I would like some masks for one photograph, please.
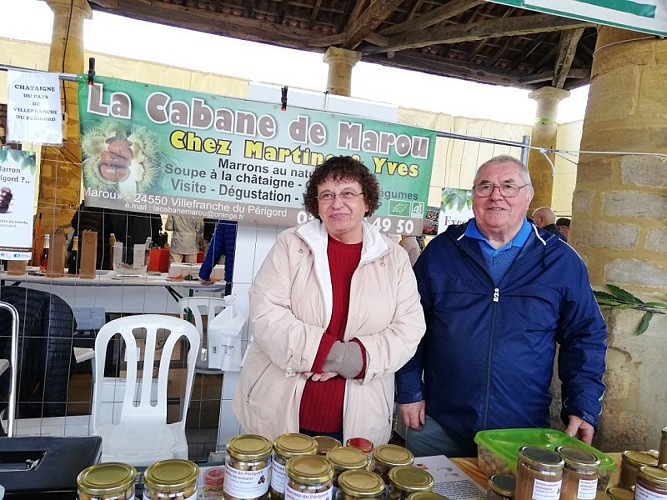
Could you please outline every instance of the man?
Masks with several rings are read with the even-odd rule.
[[[592,292],[584,263],[572,248],[553,236],[540,231],[525,218],[534,193],[526,166],[510,156],[498,156],[482,164],[477,171],[473,187],[473,219],[459,226],[451,226],[428,244],[414,267],[428,328],[416,354],[397,374],[397,400],[402,418],[407,427],[406,444],[416,455],[476,456],[477,452],[473,439],[477,431],[496,428],[550,427],[550,386],[557,342],[560,346],[558,370],[562,386],[563,404],[561,414],[567,433],[590,444],[597,425],[604,388],[602,377],[605,369],[606,327]]]
[[[566,218],[558,218],[556,222],[556,226],[559,231],[565,236],[565,241],[567,241],[568,240],[570,224],[570,219]]]
[[[225,256],[224,265],[225,295],[229,295],[232,293],[233,281],[234,259],[236,246],[237,228],[237,222],[222,219],[217,222],[204,259],[200,268],[199,274],[200,282],[206,286],[212,283],[210,276],[214,267],[223,255]]]
[[[532,218],[536,226],[557,236],[566,242],[566,239],[556,226],[556,214],[550,207],[541,207],[533,211]]]

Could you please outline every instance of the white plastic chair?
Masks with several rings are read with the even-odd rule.
[[[208,326],[215,316],[219,314],[227,307],[228,303],[225,298],[205,297],[183,297],[178,303],[181,318],[188,320],[192,319],[201,339],[201,345],[200,354],[197,360],[197,373],[219,373],[222,371],[218,368],[213,368],[211,361],[211,356],[215,357],[216,345],[216,339],[212,339],[208,332]],[[206,322],[206,328],[203,327]]]
[[[137,466],[147,466],[160,460],[175,458],[188,459],[188,446],[185,433],[185,422],[191,396],[197,356],[200,344],[199,334],[193,324],[176,317],[151,314],[123,317],[109,322],[99,330],[95,344],[95,377],[91,425],[91,433],[103,437],[101,462],[117,461]],[[185,383],[180,419],[172,423],[167,423],[168,382],[172,355],[178,341],[188,339],[189,345]],[[105,377],[106,350],[109,343],[116,333],[120,335],[124,343],[127,362],[127,372],[125,378]],[[163,340],[156,379],[154,376],[156,352]],[[142,364],[138,374],[138,362]],[[141,353],[144,361],[139,361]]]

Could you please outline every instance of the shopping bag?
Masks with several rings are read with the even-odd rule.
[[[209,320],[207,329],[208,343],[209,368],[216,368],[225,371],[240,371],[241,367],[242,353],[241,333],[243,330],[247,320],[247,315],[241,312],[234,304],[234,296],[228,296],[227,299],[229,305],[225,308],[213,318]]]

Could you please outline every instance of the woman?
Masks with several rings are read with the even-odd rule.
[[[234,411],[244,430],[272,439],[285,432],[300,432],[311,435],[330,435],[342,440],[355,436],[365,437],[377,444],[387,443],[391,433],[394,391],[394,374],[414,353],[425,330],[425,325],[414,276],[405,251],[364,220],[379,207],[379,188],[376,178],[362,163],[350,157],[332,157],[315,169],[307,184],[304,199],[305,208],[315,219],[301,226],[282,231],[261,267],[250,290],[250,326],[254,338],[241,374],[234,401]]]

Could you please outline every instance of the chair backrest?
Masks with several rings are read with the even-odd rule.
[[[154,314],[146,314],[123,317],[109,322],[99,330],[95,344],[95,378],[93,394],[92,432],[101,424],[116,423],[122,424],[131,423],[138,419],[144,421],[153,419],[156,423],[166,423],[167,414],[168,380],[173,351],[179,341],[185,338],[189,343],[182,415],[179,421],[174,423],[180,425],[184,428],[186,412],[190,402],[195,370],[196,358],[199,351],[200,337],[194,325],[178,317]],[[109,342],[116,333],[120,335],[125,345],[125,354],[127,362],[127,369],[125,377],[121,379],[105,377],[106,352]],[[123,397],[119,415],[109,415],[119,405],[115,393]],[[121,389],[111,391],[111,401],[104,385],[110,382]],[[157,350],[161,353],[157,370],[157,379],[153,379]],[[141,373],[137,371],[141,361]]]
[[[207,297],[184,297],[178,301],[179,311],[181,318],[189,321],[192,320],[199,333],[201,341],[201,351],[197,363],[197,368],[207,369],[209,366],[209,356],[213,349],[211,345],[210,339],[205,337],[205,331],[208,331],[208,325],[213,318],[219,314],[229,305],[225,298]],[[206,320],[203,319],[206,315]]]

